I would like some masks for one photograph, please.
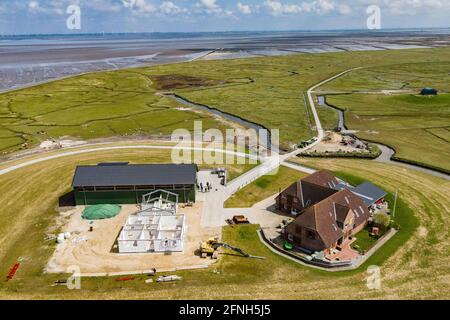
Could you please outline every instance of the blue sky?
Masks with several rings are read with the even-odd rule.
[[[366,10],[369,5],[377,5],[381,8],[382,28],[435,27],[450,27],[450,0],[169,0],[0,0],[0,34],[107,32],[178,32],[211,31],[264,30],[313,30],[336,29],[365,29],[367,17]],[[81,30],[71,31],[66,28],[67,6],[75,4],[81,8]]]

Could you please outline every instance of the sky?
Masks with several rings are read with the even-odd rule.
[[[184,32],[245,31],[310,30],[355,29],[366,29],[369,15],[366,10],[371,4],[380,7],[381,29],[398,28],[435,28],[450,27],[450,0],[169,0],[0,0],[0,34],[94,33],[103,32]],[[69,28],[67,21],[70,17],[71,21]],[[76,8],[80,9],[79,16]]]

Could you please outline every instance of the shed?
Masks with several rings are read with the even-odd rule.
[[[428,88],[430,87],[422,89],[421,94],[422,95],[437,95],[438,93],[438,91],[436,89],[432,88]]]

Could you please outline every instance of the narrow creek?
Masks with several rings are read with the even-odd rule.
[[[388,146],[379,143],[375,143],[379,148],[382,154],[377,158],[372,161],[374,161],[386,163],[403,166],[403,167],[419,171],[438,177],[450,180],[450,175],[439,171],[424,167],[400,161],[394,160],[392,158],[395,154],[395,150]],[[345,124],[345,112],[338,108],[334,107],[330,105],[326,102],[326,96],[318,96],[318,105],[330,108],[338,112],[339,116],[338,128],[341,133],[345,133],[349,131]]]
[[[176,101],[186,106],[208,112],[225,119],[232,121],[248,129],[254,129],[259,135],[259,144],[266,149],[270,150],[271,146],[271,135],[270,130],[261,125],[247,120],[235,115],[219,110],[219,109],[202,104],[193,102],[176,94],[171,93],[165,94],[165,96],[170,97]]]
[[[327,104],[325,96],[318,96],[318,102],[319,106],[331,108],[332,109],[338,113],[338,117],[339,117],[338,121],[338,125],[337,127],[341,133],[344,133],[348,130],[346,126],[345,125],[345,116],[344,111],[338,108],[336,108],[328,104]]]

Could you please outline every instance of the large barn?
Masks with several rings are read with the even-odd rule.
[[[126,163],[106,163],[93,166],[77,166],[72,184],[74,192],[76,205],[117,204],[136,204],[141,203],[143,195],[156,190],[163,190],[178,194],[180,202],[195,202],[196,198],[196,188],[198,167],[193,164],[147,164],[133,165]]]

